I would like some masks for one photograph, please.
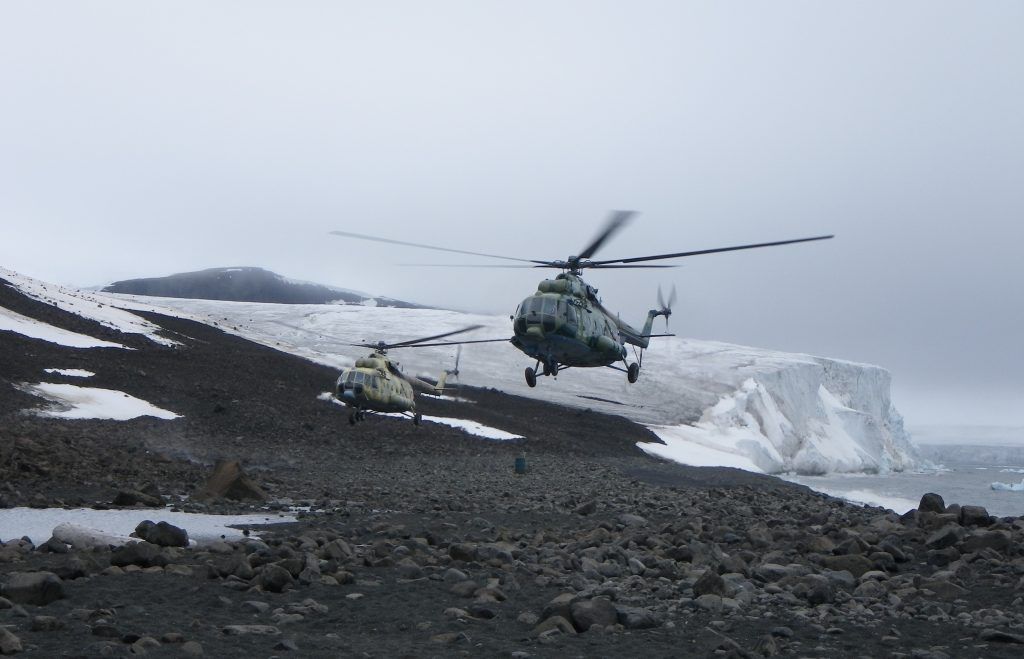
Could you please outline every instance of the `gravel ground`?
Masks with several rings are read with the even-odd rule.
[[[0,506],[103,506],[151,497],[184,510],[225,513],[307,506],[298,523],[255,530],[248,541],[185,549],[163,536],[125,549],[70,547],[54,540],[34,546],[0,531],[0,652],[39,656],[517,656],[811,656],[1016,657],[1024,644],[1024,519],[993,519],[982,510],[929,499],[903,518],[881,509],[853,506],[775,479],[735,470],[691,468],[650,459],[635,444],[658,439],[625,419],[466,387],[459,394],[473,403],[423,399],[424,414],[472,419],[526,437],[514,443],[482,440],[446,426],[379,417],[350,428],[343,409],[316,397],[330,388],[337,373],[196,323],[146,314],[183,345],[170,348],[128,336],[21,296],[0,281],[0,305],[59,326],[129,345],[136,350],[65,348],[0,331]],[[42,402],[11,385],[42,380],[117,389],[183,415],[177,420],[63,421],[24,414]],[[218,460],[237,460],[268,497],[258,502],[193,499]],[[94,370],[88,381],[42,373],[52,367]],[[514,458],[526,455],[528,473],[514,474]]]

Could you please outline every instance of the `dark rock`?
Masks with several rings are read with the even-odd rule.
[[[33,631],[55,631],[61,629],[65,626],[64,621],[54,616],[37,616],[33,618],[30,629]]]
[[[636,630],[653,628],[660,625],[658,618],[650,610],[638,607],[622,606],[617,606],[616,609],[619,623],[623,625],[626,629]]]
[[[21,652],[23,649],[20,639],[5,627],[0,626],[0,655],[12,655]]]
[[[556,629],[561,632],[570,635],[576,635],[577,633],[571,622],[563,616],[552,616],[546,618],[534,628],[532,632],[534,636],[539,636]]]
[[[979,635],[979,640],[987,642],[1014,644],[1024,644],[1024,635],[1016,634],[994,629],[983,629]]]
[[[169,562],[166,555],[161,552],[159,547],[151,543],[143,541],[125,544],[112,550],[110,560],[111,565],[119,567],[130,565],[136,565],[141,567],[162,566]]]
[[[696,596],[711,594],[722,596],[726,596],[726,585],[722,577],[712,570],[708,569],[701,576],[693,585],[693,591]]]
[[[163,521],[155,523],[149,520],[145,520],[138,525],[135,530],[135,536],[153,544],[165,547],[188,547],[189,542],[187,531]]]
[[[60,578],[50,572],[14,572],[9,575],[7,581],[0,590],[0,594],[11,602],[17,604],[25,604],[43,606],[66,596],[63,583]]]
[[[469,544],[458,543],[456,544],[452,544],[449,548],[449,556],[454,560],[469,562],[476,560],[476,546]]]
[[[829,556],[824,557],[823,564],[827,569],[835,571],[847,571],[856,578],[873,569],[875,565],[866,557],[859,554],[850,554],[852,555]]]
[[[618,615],[615,607],[611,601],[603,596],[587,600],[575,600],[570,607],[571,619],[576,628],[581,631],[586,631],[593,625],[605,626],[615,624],[618,620]]]
[[[989,526],[992,522],[992,518],[983,506],[966,505],[961,508],[960,515],[960,523],[964,526]]]
[[[1012,537],[1010,533],[1006,531],[992,530],[994,531],[976,531],[969,536],[965,538],[959,547],[961,553],[971,553],[980,551],[984,549],[991,549],[1001,553],[1006,551],[1012,544]]]
[[[925,546],[931,549],[942,549],[955,545],[963,538],[966,533],[960,525],[949,524],[930,535],[925,541]]]
[[[925,512],[944,513],[946,507],[943,499],[940,495],[933,493],[927,493],[922,496],[918,507],[918,511]]]
[[[224,498],[234,500],[244,500],[265,501],[267,497],[266,493],[253,481],[245,475],[238,461],[220,460],[215,466],[213,472],[206,482],[195,494],[193,498],[200,501],[219,498]]]
[[[134,507],[140,505],[146,507],[162,507],[163,501],[160,497],[156,497],[134,490],[120,490],[111,503],[116,506],[123,507]]]
[[[591,500],[575,508],[574,513],[580,515],[584,516],[592,514],[596,512],[597,506],[596,500]]]
[[[270,564],[263,567],[259,575],[258,580],[260,587],[265,591],[281,593],[292,585],[293,581],[292,575],[289,571],[277,564]]]

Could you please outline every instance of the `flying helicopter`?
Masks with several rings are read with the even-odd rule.
[[[640,330],[607,309],[598,296],[598,290],[583,280],[582,272],[589,269],[672,268],[678,266],[645,262],[830,239],[833,234],[761,243],[616,259],[596,260],[592,258],[608,239],[626,225],[636,213],[632,211],[615,211],[597,236],[577,254],[562,260],[541,260],[520,258],[410,242],[343,231],[331,231],[333,235],[468,255],[520,262],[514,265],[485,265],[413,264],[448,267],[493,267],[546,268],[562,270],[554,279],[541,280],[536,292],[522,301],[510,318],[513,323],[513,338],[476,341],[507,341],[536,361],[536,365],[525,369],[525,380],[529,387],[536,387],[538,375],[553,376],[570,367],[608,367],[625,373],[629,383],[635,383],[639,377],[644,349],[648,348],[650,339],[670,334],[651,334],[656,317],[665,316],[667,324],[675,298],[674,286],[666,304],[658,289],[658,307],[648,312]],[[627,344],[633,348],[635,360],[630,363]]]
[[[374,351],[369,355],[356,360],[353,367],[343,369],[336,382],[335,397],[350,409],[349,422],[352,426],[364,419],[367,413],[392,413],[397,412],[412,418],[415,425],[419,425],[422,417],[416,409],[415,392],[439,395],[445,391],[448,376],[458,377],[458,361],[461,351],[457,354],[455,368],[442,371],[436,384],[403,373],[399,363],[388,357],[388,351],[396,349],[448,345],[459,345],[464,342],[438,342],[437,340],[478,329],[481,325],[473,325],[465,328],[437,335],[393,343],[384,342],[348,344],[352,346],[369,348]]]

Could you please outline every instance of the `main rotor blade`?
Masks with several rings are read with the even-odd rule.
[[[593,262],[589,267],[601,267],[607,264],[623,264],[644,261],[678,258],[706,254],[775,246],[820,240],[831,239],[835,235],[825,235],[813,237],[728,247],[657,255]]]
[[[584,263],[580,267],[599,269],[628,268],[674,268],[681,267],[678,265],[636,265],[614,264],[603,264],[591,265]],[[547,267],[547,266],[534,266],[532,267]]]
[[[528,265],[506,264],[449,264],[427,263],[403,263],[398,265],[402,267],[434,267],[457,268],[524,268],[547,267],[546,265]]]
[[[402,347],[406,347],[421,343],[459,334],[478,329],[483,326],[478,324],[453,331],[436,335],[389,344],[385,345],[388,349]]]
[[[416,247],[452,253],[456,253],[515,261],[531,263],[545,263],[545,261],[541,261],[483,253],[416,243],[342,231],[331,231],[330,234],[340,236],[399,245]]]
[[[578,258],[582,260],[591,258],[603,244],[615,233],[620,229],[636,214],[635,211],[615,211],[608,220],[605,227],[599,235],[593,240],[591,244],[578,254]]]
[[[389,349],[394,348],[413,348],[437,346],[459,345],[480,343],[503,342],[507,342],[512,339],[503,338],[501,339],[469,340],[465,341],[440,342],[430,343],[419,343],[407,345],[398,345],[388,346]]]

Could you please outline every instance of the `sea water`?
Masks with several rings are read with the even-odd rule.
[[[815,490],[855,502],[885,507],[900,513],[916,508],[923,494],[933,492],[942,496],[946,504],[975,505],[984,506],[992,516],[1024,516],[1024,491],[993,490],[992,483],[1018,485],[1024,481],[1024,428],[1008,428],[924,427],[912,429],[912,434],[928,466],[916,471],[885,474],[831,474],[823,476],[782,476],[787,480],[805,485]]]

